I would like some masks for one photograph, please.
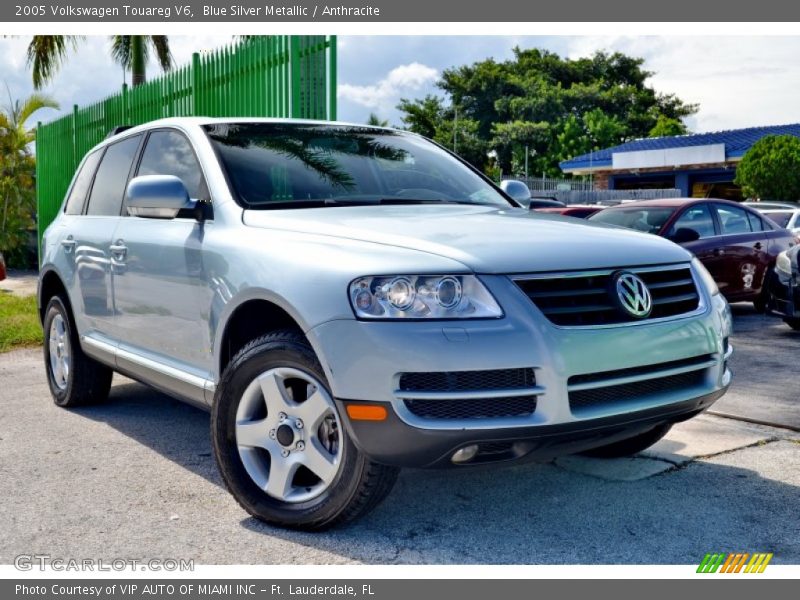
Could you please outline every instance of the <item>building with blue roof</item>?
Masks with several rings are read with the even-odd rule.
[[[575,157],[559,164],[563,172],[575,175],[592,175],[596,189],[637,189],[678,188],[685,197],[714,197],[734,199],[742,199],[741,189],[733,183],[738,162],[755,142],[767,135],[792,135],[800,137],[800,123],[787,125],[756,127],[733,130],[665,137],[640,139]]]

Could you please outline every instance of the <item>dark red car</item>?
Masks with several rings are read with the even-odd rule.
[[[0,252],[0,281],[4,280],[6,277],[6,267],[3,255]]]
[[[605,208],[601,205],[587,205],[575,204],[559,207],[535,208],[536,212],[540,212],[554,214],[559,214],[565,216],[569,216],[577,218],[586,218]]]
[[[793,233],[780,227],[754,210],[737,202],[715,199],[693,199],[681,198],[644,201],[610,207],[589,217],[590,221],[617,225],[659,235],[668,238],[694,253],[714,277],[721,291],[729,301],[753,301],[757,309],[764,310],[767,296],[765,277],[774,267],[777,255],[799,242]]]

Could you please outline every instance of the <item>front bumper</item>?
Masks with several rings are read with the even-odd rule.
[[[662,424],[684,421],[706,409],[725,393],[727,386],[690,400],[645,410],[589,420],[550,425],[492,429],[437,430],[414,427],[401,420],[396,413],[390,410],[387,420],[379,422],[347,421],[348,432],[358,447],[375,461],[389,465],[413,468],[444,468],[458,466],[450,459],[458,449],[477,444],[479,449],[475,458],[464,464],[469,466],[507,461],[544,460],[567,454],[576,453],[638,435]],[[340,414],[346,414],[347,401],[337,400]]]
[[[769,300],[768,304],[770,309],[786,318],[800,318],[800,282],[797,275],[791,275],[777,270],[773,270],[768,281]]]
[[[705,297],[701,313],[671,320],[592,328],[558,327],[549,322],[509,278],[502,276],[481,276],[506,313],[503,319],[443,322],[374,322],[340,320],[324,323],[307,333],[326,371],[332,392],[354,443],[377,462],[410,467],[446,466],[453,451],[471,443],[494,443],[493,460],[537,458],[577,452],[638,434],[659,424],[688,418],[709,406],[725,392],[732,378],[726,362],[732,350],[727,342],[731,329],[730,309],[722,296]],[[535,372],[536,408],[525,417],[474,419],[427,419],[410,412],[399,381],[402,373],[471,371],[532,368]],[[639,368],[671,365],[699,357],[703,357],[701,378],[687,387],[677,388],[650,386],[648,393],[578,411],[571,407],[570,396],[579,386],[570,383],[570,377],[614,373],[615,379],[597,383],[596,387],[654,378],[654,374],[636,374]],[[389,412],[386,422],[351,422],[344,408],[351,401],[382,404]]]

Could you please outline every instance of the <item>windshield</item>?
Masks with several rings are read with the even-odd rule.
[[[654,207],[630,207],[628,208],[616,208],[603,210],[589,217],[590,221],[611,224],[654,234],[658,233],[674,211],[674,208]]]
[[[258,123],[208,125],[204,128],[217,151],[238,201],[246,208],[260,209],[313,206],[415,202],[488,204],[509,207],[510,203],[485,180],[441,148],[415,135],[366,127],[312,124]]]

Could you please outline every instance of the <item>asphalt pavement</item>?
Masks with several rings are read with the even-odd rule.
[[[482,563],[539,564],[569,563],[698,564],[706,552],[774,552],[774,564],[800,564],[800,523],[796,517],[800,486],[800,433],[706,414],[674,428],[667,438],[639,457],[611,461],[576,457],[512,467],[453,471],[404,471],[389,498],[369,516],[354,525],[318,534],[292,532],[264,525],[246,515],[224,489],[211,455],[208,414],[117,376],[108,404],[66,411],[51,404],[39,350],[23,350],[0,355],[0,481],[4,490],[0,507],[0,564],[11,563],[16,555],[42,553],[64,558],[193,558],[197,564]],[[800,337],[777,320],[735,308],[735,383],[728,395],[715,405],[716,410],[798,425],[797,360]]]

